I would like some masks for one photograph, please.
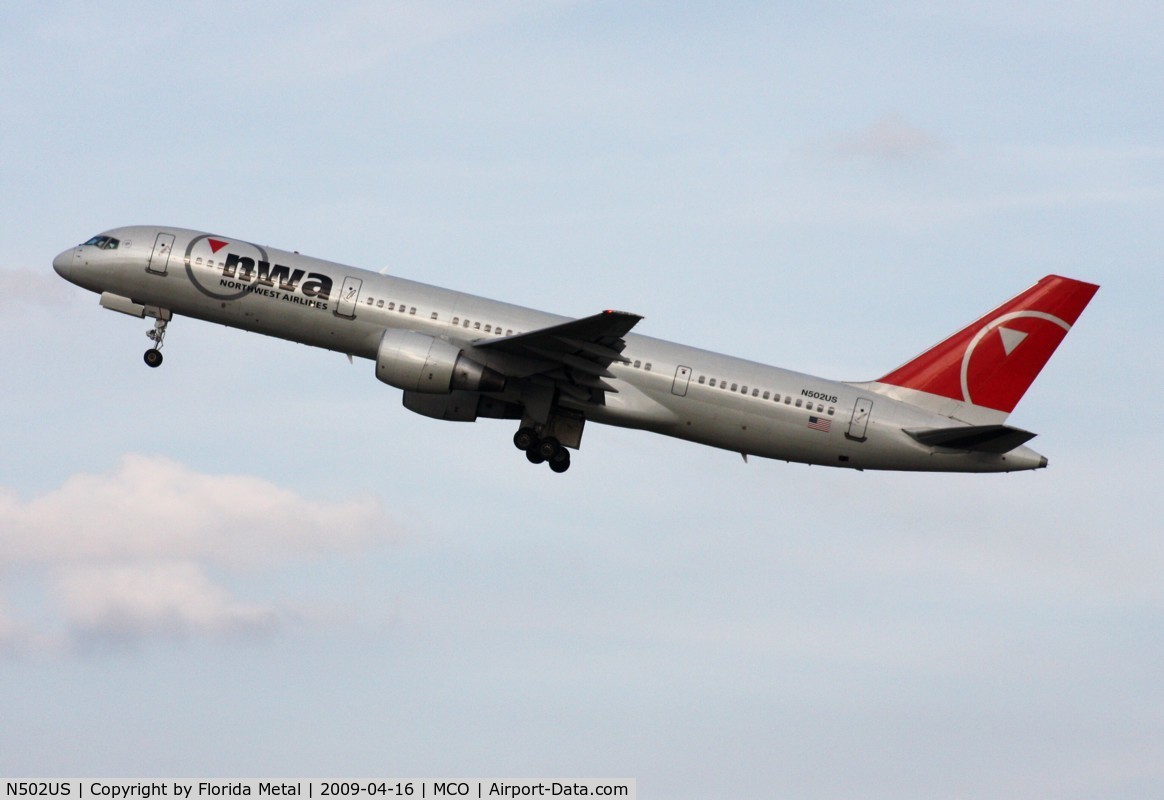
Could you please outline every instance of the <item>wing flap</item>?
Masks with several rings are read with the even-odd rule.
[[[567,347],[587,353],[601,359],[606,359],[612,362],[631,363],[631,360],[622,355],[620,351],[603,345],[562,336],[554,337]]]
[[[513,355],[545,364],[545,369],[526,378],[539,383],[549,381],[566,395],[582,403],[604,404],[605,393],[618,391],[606,381],[616,378],[609,368],[612,363],[630,363],[621,353],[626,345],[624,337],[643,318],[639,315],[609,310],[601,313],[513,336],[475,342],[475,348]]]

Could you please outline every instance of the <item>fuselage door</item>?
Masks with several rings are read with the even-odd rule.
[[[671,390],[674,395],[681,396],[685,396],[687,392],[691,374],[691,368],[686,366],[678,366],[676,370],[675,376]]]
[[[174,234],[164,233],[158,233],[147,267],[147,271],[157,274],[166,274],[175,238]]]
[[[344,278],[340,293],[338,305],[334,313],[338,316],[354,320],[356,306],[362,286],[362,279],[354,278],[349,276]]]
[[[866,432],[873,401],[868,398],[859,398],[856,402],[848,431],[846,433],[847,438],[858,441],[864,441],[866,438]]]

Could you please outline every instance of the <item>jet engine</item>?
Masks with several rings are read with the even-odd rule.
[[[376,375],[379,380],[406,391],[430,394],[448,394],[455,390],[483,392],[501,392],[505,386],[505,375],[467,357],[462,348],[447,341],[414,331],[394,329],[387,329],[382,335],[377,354]]]

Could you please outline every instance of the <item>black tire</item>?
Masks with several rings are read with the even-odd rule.
[[[533,429],[528,427],[521,427],[515,434],[513,438],[514,445],[520,450],[528,451],[538,443],[538,439]]]
[[[546,437],[540,441],[537,446],[537,450],[542,456],[544,460],[551,460],[559,450],[563,449],[558,440],[553,437]]]
[[[157,368],[162,364],[163,356],[159,350],[152,348],[146,351],[143,358],[146,365],[152,368]]]
[[[541,455],[540,451],[536,448],[532,448],[526,451],[526,456],[528,461],[533,464],[541,464],[546,460],[544,456]]]
[[[564,448],[559,448],[559,450],[552,459],[549,460],[549,465],[552,471],[556,473],[562,473],[568,470],[571,463],[571,459],[569,451]]]

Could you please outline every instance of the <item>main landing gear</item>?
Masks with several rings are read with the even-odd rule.
[[[155,321],[155,325],[154,329],[147,331],[147,337],[155,343],[155,346],[146,351],[144,355],[144,360],[147,366],[155,368],[161,365],[163,360],[163,356],[161,351],[168,321],[160,316]]]
[[[570,467],[570,454],[568,449],[552,436],[540,438],[533,427],[523,427],[518,430],[513,439],[515,446],[526,453],[527,460],[532,464],[548,463],[552,471],[559,473],[565,472]]]

